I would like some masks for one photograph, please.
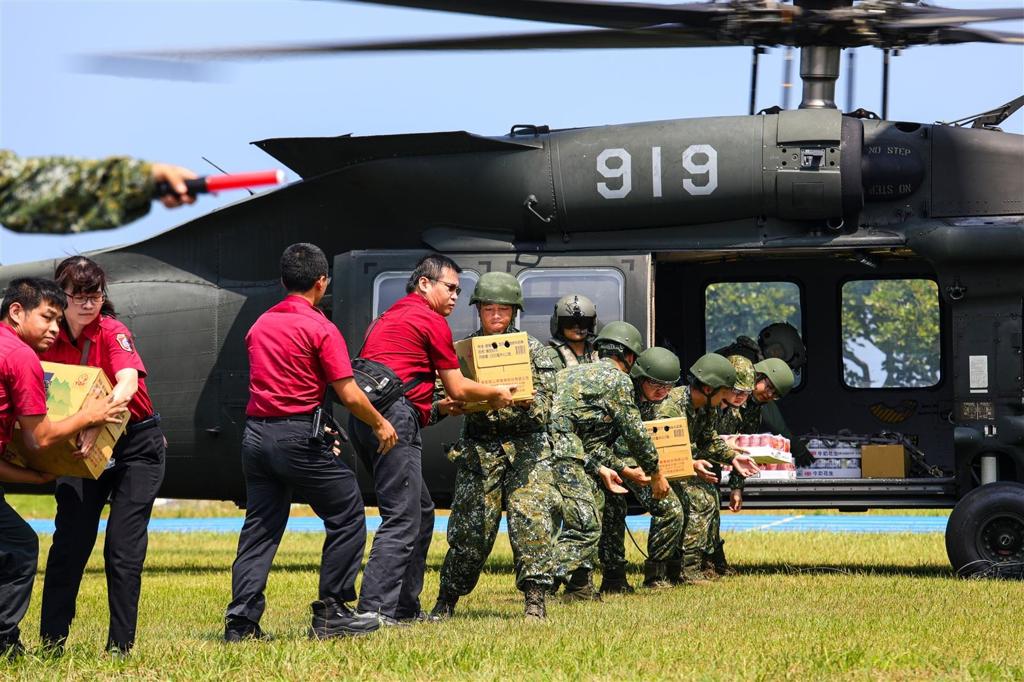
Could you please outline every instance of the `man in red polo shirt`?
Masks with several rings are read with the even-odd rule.
[[[446,317],[452,312],[459,294],[459,266],[447,256],[431,253],[420,260],[406,285],[407,295],[382,314],[370,328],[360,357],[387,365],[403,383],[420,381],[383,413],[397,430],[399,442],[386,457],[378,454],[378,441],[367,427],[355,420],[350,421],[353,443],[364,462],[372,470],[382,523],[376,533],[364,573],[358,606],[359,612],[377,612],[385,626],[422,618],[419,599],[434,522],[433,502],[422,475],[420,428],[428,424],[435,375],[442,381],[447,395],[455,401],[487,401],[494,410],[510,405],[512,397],[510,388],[489,387],[462,376]]]
[[[225,641],[264,638],[258,623],[265,608],[264,591],[272,561],[286,527],[293,491],[298,492],[324,522],[326,532],[320,573],[319,599],[313,602],[310,637],[320,639],[370,633],[381,626],[377,614],[354,613],[345,603],[356,598],[354,585],[367,539],[363,503],[353,470],[335,456],[333,440],[313,431],[314,414],[322,405],[329,384],[354,417],[373,434],[383,455],[398,441],[394,427],[374,409],[353,379],[348,352],[340,331],[316,306],[324,296],[329,279],[326,255],[314,244],[300,243],[289,246],[281,256],[281,281],[289,295],[255,321],[246,336],[250,367],[250,397],[241,453],[247,493],[246,515],[232,569],[232,600],[226,612]]]
[[[81,429],[102,424],[107,421],[119,421],[125,409],[124,402],[112,403],[98,395],[90,396],[78,414],[56,422],[48,420],[44,376],[37,353],[47,350],[57,337],[59,323],[66,305],[65,295],[55,282],[36,278],[22,278],[13,281],[4,293],[0,311],[0,481],[19,483],[47,483],[56,476],[19,467],[1,458],[7,445],[15,436],[15,423],[20,425],[25,445],[34,450],[40,450],[71,437]],[[34,532],[6,502],[0,487],[0,657],[18,655],[21,651],[19,624],[28,607],[38,561],[38,540]]]

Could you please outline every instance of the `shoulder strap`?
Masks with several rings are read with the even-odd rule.
[[[359,351],[358,350],[357,356],[361,356],[363,350],[364,350],[370,334],[377,324],[383,317],[387,311],[384,311],[371,322],[364,334],[363,341]]]
[[[85,338],[82,348],[79,365],[85,365],[87,364],[90,351],[91,347],[91,339]]]

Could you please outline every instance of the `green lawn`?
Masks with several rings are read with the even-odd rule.
[[[321,535],[289,533],[283,542],[268,590],[269,608],[262,625],[278,639],[272,642],[225,646],[219,641],[236,536],[153,534],[143,588],[139,644],[133,657],[122,663],[107,660],[100,652],[106,634],[106,596],[99,549],[88,566],[68,653],[58,661],[28,657],[18,664],[0,664],[0,679],[211,679],[414,680],[461,679],[795,679],[1019,679],[1023,678],[1024,582],[960,581],[950,576],[941,535],[866,535],[747,533],[728,536],[727,551],[744,574],[706,587],[687,587],[606,599],[603,604],[550,604],[548,623],[527,626],[521,618],[521,602],[511,583],[511,554],[503,534],[476,591],[460,603],[455,620],[380,633],[363,639],[320,643],[306,640],[310,602],[315,596]],[[430,557],[424,598],[428,608],[434,599],[445,539],[436,535]],[[25,624],[26,644],[36,646],[41,574]],[[629,545],[633,562],[643,558]]]

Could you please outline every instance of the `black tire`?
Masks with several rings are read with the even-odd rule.
[[[949,517],[945,538],[947,554],[954,569],[961,578],[982,575],[994,577],[1024,577],[1024,484],[1012,482],[997,482],[974,489],[960,500]]]

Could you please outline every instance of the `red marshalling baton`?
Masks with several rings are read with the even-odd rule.
[[[207,176],[185,180],[188,193],[192,195],[238,189],[244,189],[261,186],[281,184],[284,180],[284,172],[278,168],[277,170],[271,170]],[[168,182],[158,182],[155,188],[153,196],[158,197],[174,193]]]

